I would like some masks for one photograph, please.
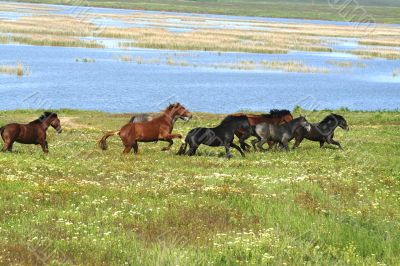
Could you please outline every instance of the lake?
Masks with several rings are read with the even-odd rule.
[[[106,111],[111,112],[135,112],[158,111],[171,102],[179,101],[193,111],[220,113],[229,113],[241,110],[267,111],[273,108],[291,108],[298,106],[308,109],[329,109],[348,108],[352,110],[394,110],[400,107],[400,77],[393,74],[394,69],[400,68],[400,60],[370,59],[362,59],[354,55],[340,51],[343,46],[348,50],[358,46],[357,41],[350,38],[336,38],[332,46],[338,52],[302,52],[294,51],[287,54],[264,54],[248,53],[188,51],[174,51],[136,48],[122,49],[118,47],[118,40],[97,39],[106,45],[105,49],[34,46],[15,44],[0,44],[0,65],[15,64],[18,60],[29,66],[30,75],[21,77],[0,74],[0,109],[50,108],[54,109],[65,108]],[[263,60],[278,61],[299,61],[308,65],[327,69],[330,73],[296,73],[264,69],[235,69],[227,67],[216,67],[215,64],[233,64],[243,61],[259,62]],[[344,68],[329,63],[333,60],[350,62],[363,67]],[[219,19],[237,19],[268,20],[268,18],[251,18],[214,15]],[[119,13],[130,11],[96,8],[92,8],[91,12],[112,12]],[[72,7],[58,6],[51,6],[56,12],[67,13]],[[10,12],[2,15],[10,19],[18,19],[20,15]],[[126,62],[117,59],[123,56],[130,56],[133,60]],[[87,63],[80,61],[85,57],[96,61]],[[289,23],[295,23],[299,20],[281,19]],[[324,23],[320,21],[303,21],[307,23]],[[202,15],[185,14],[189,16],[204,16]],[[170,59],[179,63],[170,64]],[[103,23],[115,23],[108,20]],[[235,27],[244,26],[235,23]],[[101,23],[101,18],[95,23]],[[330,24],[335,22],[324,22]]]

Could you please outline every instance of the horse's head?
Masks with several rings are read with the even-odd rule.
[[[41,121],[45,122],[49,125],[53,127],[56,131],[57,133],[61,133],[62,131],[61,123],[56,113],[50,112],[44,112],[44,113],[40,118]]]
[[[179,103],[174,103],[176,104],[172,104],[167,108],[166,112],[169,112],[170,116],[175,120],[177,118],[179,118],[185,121],[189,121],[192,117],[192,116],[191,112],[184,107],[184,106]]]
[[[349,131],[349,127],[346,120],[345,120],[343,116],[332,113],[331,112],[331,116],[333,116],[336,121],[338,126],[343,129],[347,131]]]
[[[307,120],[305,116],[301,116],[298,118],[301,126],[307,130],[307,132],[310,132],[311,128],[311,126],[309,122]]]

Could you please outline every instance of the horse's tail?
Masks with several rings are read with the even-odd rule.
[[[3,134],[5,127],[4,126],[0,128],[0,136]]]
[[[99,145],[102,150],[107,150],[108,147],[107,142],[107,138],[111,136],[119,135],[120,131],[112,131],[114,132],[109,132],[104,135],[98,142]]]
[[[177,153],[177,155],[184,155],[186,152],[187,146],[188,144],[189,143],[185,140],[180,147]]]

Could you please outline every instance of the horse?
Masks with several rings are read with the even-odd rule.
[[[251,136],[258,137],[254,130],[256,125],[262,123],[275,124],[277,125],[289,122],[294,119],[291,112],[287,110],[282,110],[272,109],[269,114],[263,114],[259,115],[251,114],[244,114],[240,113],[235,115],[246,115],[249,121],[251,127],[252,125],[252,129],[246,130],[240,129],[235,132],[235,135],[239,138],[239,142],[241,147],[244,151],[249,151],[250,145],[244,141]],[[272,142],[268,142],[271,149],[272,147]]]
[[[108,147],[107,142],[107,138],[111,136],[119,135],[125,147],[123,153],[126,154],[130,152],[133,148],[136,155],[138,152],[138,142],[145,142],[166,141],[170,145],[162,149],[164,151],[169,150],[173,144],[173,138],[182,138],[181,134],[171,134],[175,123],[177,119],[181,119],[187,121],[192,118],[192,114],[184,106],[179,103],[169,105],[164,111],[163,114],[149,121],[143,122],[128,123],[121,128],[120,130],[106,133],[98,142],[102,150],[107,150]]]
[[[320,147],[322,148],[325,142],[329,144],[337,145],[341,150],[342,148],[339,142],[333,140],[334,132],[338,126],[343,129],[347,131],[349,130],[349,126],[343,116],[332,113],[325,117],[321,122],[317,123],[311,124],[311,130],[308,132],[302,128],[298,128],[295,132],[294,136],[295,140],[295,145],[294,143],[293,149],[297,148],[300,144],[304,138],[312,141],[316,141],[320,142]]]
[[[261,146],[268,141],[272,141],[274,143],[279,143],[284,147],[287,152],[288,148],[288,142],[293,138],[295,131],[300,128],[304,128],[307,132],[311,130],[311,126],[308,122],[304,116],[299,116],[301,117],[296,118],[289,122],[281,125],[275,125],[264,123],[259,124],[255,127],[255,131],[257,135],[262,139],[260,140],[253,140],[253,147],[256,143],[259,150],[265,151],[266,150]]]
[[[61,123],[56,113],[48,112],[44,112],[39,118],[27,124],[22,124],[14,123],[8,124],[0,128],[0,133],[4,143],[2,150],[3,152],[7,151],[12,152],[14,142],[25,144],[33,144],[37,145],[40,144],[43,151],[46,155],[49,151],[48,148],[48,144],[46,140],[46,132],[49,126],[53,127],[57,133],[61,133],[62,129],[61,127]]]
[[[247,116],[243,115],[230,115],[223,119],[223,120],[217,127],[211,128],[196,128],[191,130],[187,135],[185,139],[185,143],[182,144],[177,154],[180,155],[186,154],[190,156],[194,156],[200,144],[202,144],[213,147],[224,146],[226,151],[226,156],[228,159],[231,158],[230,148],[232,147],[239,151],[242,156],[245,156],[243,152],[240,147],[233,143],[235,133],[238,129],[242,128],[247,131],[250,127],[250,125]],[[189,150],[186,153],[187,146],[190,146]]]

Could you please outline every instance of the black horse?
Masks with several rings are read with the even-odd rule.
[[[230,148],[232,147],[239,151],[243,158],[245,155],[239,146],[233,143],[234,135],[237,130],[241,128],[247,130],[251,127],[250,126],[248,119],[245,115],[230,115],[225,118],[217,127],[211,128],[196,128],[191,130],[187,135],[185,139],[185,143],[182,144],[177,154],[180,155],[186,154],[190,156],[195,155],[197,148],[202,144],[213,147],[224,146],[226,151],[226,156],[228,159],[231,157]],[[187,145],[191,146],[187,152],[186,151]]]
[[[265,123],[261,123],[255,126],[255,131],[261,140],[256,139],[252,141],[253,146],[257,145],[258,149],[264,151],[266,150],[262,147],[266,142],[270,141],[274,143],[278,143],[284,147],[287,151],[289,149],[288,146],[289,141],[293,138],[295,131],[300,128],[304,128],[307,132],[311,130],[311,126],[303,115],[289,122],[281,125],[276,125]],[[271,144],[269,150],[272,146]]]
[[[317,123],[311,124],[311,129],[308,133],[304,128],[299,128],[296,130],[294,135],[295,139],[295,143],[293,149],[297,148],[300,144],[304,138],[312,141],[316,141],[320,142],[320,147],[322,148],[325,142],[329,144],[337,145],[342,150],[341,144],[333,139],[335,129],[339,126],[341,128],[348,131],[349,129],[347,122],[343,116],[332,113],[324,118],[321,122]]]

